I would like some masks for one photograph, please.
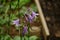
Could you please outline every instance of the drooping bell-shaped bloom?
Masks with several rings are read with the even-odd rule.
[[[27,26],[24,26],[23,29],[22,35],[24,36],[28,31],[28,30]]]
[[[28,16],[25,16],[25,19],[29,22],[31,23],[33,21],[33,17],[29,14],[25,14]]]
[[[40,14],[38,14],[33,11],[32,10],[32,14],[31,14],[33,18],[38,15]]]
[[[28,21],[31,23],[33,21],[33,17],[30,15],[28,15]]]
[[[30,22],[30,24],[37,15],[40,15],[38,14],[33,11],[32,10],[32,14],[25,14],[28,16],[25,16],[26,20]]]
[[[19,26],[20,24],[19,23],[19,19],[16,20],[15,21],[14,19],[13,24],[15,24],[15,26]]]

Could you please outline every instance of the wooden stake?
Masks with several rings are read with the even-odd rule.
[[[37,6],[39,13],[42,24],[44,33],[45,33],[45,36],[49,36],[50,34],[48,29],[47,24],[44,17],[43,12],[41,8],[41,6],[39,0],[34,0]]]

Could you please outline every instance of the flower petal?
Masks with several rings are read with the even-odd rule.
[[[32,15],[31,13],[32,17],[38,16],[36,15],[40,15],[38,14],[33,11],[32,10]]]
[[[15,20],[14,19],[13,24],[15,24],[17,26],[19,26],[19,19]]]
[[[27,26],[24,26],[22,34],[25,35],[28,31]]]

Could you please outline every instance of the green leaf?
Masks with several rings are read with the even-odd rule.
[[[20,8],[25,5],[29,3],[30,2],[32,1],[30,0],[20,0],[19,2],[19,6]]]
[[[10,21],[15,20],[13,19],[17,19],[16,15],[12,13],[10,15]]]
[[[22,40],[24,40],[24,37],[22,37]]]
[[[37,4],[32,3],[34,4],[31,4],[30,8],[34,11],[37,12],[38,11],[36,5]]]
[[[16,36],[15,35],[14,40],[21,40],[20,36]]]
[[[14,40],[7,34],[5,35],[0,35],[1,40]]]
[[[9,39],[10,40],[10,36],[8,35],[6,35],[4,39],[5,40]]]
[[[31,40],[35,40],[39,37],[35,36],[32,36],[28,39]]]
[[[25,40],[28,40],[28,37],[26,36],[24,36]]]
[[[22,7],[19,14],[21,17],[25,15],[25,13],[27,10],[27,8],[26,7]]]
[[[18,0],[11,2],[11,8],[14,9],[16,8],[18,4]]]
[[[2,25],[8,22],[9,22],[9,18],[7,14],[5,15],[4,13],[4,19],[2,15],[0,18],[0,24]]]
[[[5,13],[7,13],[9,9],[9,5],[10,4],[6,5],[4,12],[5,10]]]

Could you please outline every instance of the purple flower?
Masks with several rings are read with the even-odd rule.
[[[38,15],[40,14],[38,14],[33,11],[32,10],[32,14],[31,14],[33,18]]]
[[[24,26],[23,29],[22,35],[24,36],[28,31],[28,30],[27,26]]]
[[[38,14],[33,11],[32,12],[31,16],[30,14],[26,14],[25,18],[27,18],[25,19],[31,23],[35,17],[36,16],[40,14]]]
[[[17,26],[21,25],[19,23],[19,19],[16,20],[14,20],[13,23],[14,24]]]
[[[28,16],[25,16],[26,20],[30,22],[30,24],[33,20],[33,17],[29,14],[25,14]]]

